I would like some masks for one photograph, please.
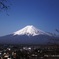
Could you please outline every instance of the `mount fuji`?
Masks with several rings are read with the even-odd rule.
[[[50,40],[53,39],[57,38],[52,35],[43,31],[39,29],[38,29],[32,25],[29,25],[25,27],[9,35],[4,36],[0,37],[0,43],[3,44],[47,44],[49,42],[53,43],[55,41]]]
[[[14,35],[25,35],[30,36],[43,35],[48,35],[50,34],[46,33],[43,31],[36,28],[32,25],[28,25],[30,26],[27,26],[22,29],[15,32],[14,31]]]

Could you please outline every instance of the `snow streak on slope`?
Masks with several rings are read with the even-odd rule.
[[[22,29],[15,32],[14,31],[14,35],[24,35],[31,36],[29,35],[33,36],[43,34],[41,35],[48,34],[43,31],[36,28],[32,25],[28,25],[30,26],[27,26]]]

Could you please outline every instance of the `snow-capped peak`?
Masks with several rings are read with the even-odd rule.
[[[43,34],[47,34],[45,32],[36,28],[32,25],[28,25],[30,26],[27,26],[22,29],[15,32],[14,31],[14,35],[29,35],[27,36],[32,35],[33,36]]]

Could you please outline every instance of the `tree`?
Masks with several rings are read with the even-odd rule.
[[[8,0],[0,0],[0,11],[7,10],[9,7],[9,5],[8,2],[9,4]]]
[[[57,28],[56,31],[57,32],[59,33],[59,30]]]

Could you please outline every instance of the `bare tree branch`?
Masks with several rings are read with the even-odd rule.
[[[7,10],[9,7],[7,3],[8,0],[0,0],[0,10]]]
[[[56,31],[57,32],[59,33],[59,30],[57,28]]]

